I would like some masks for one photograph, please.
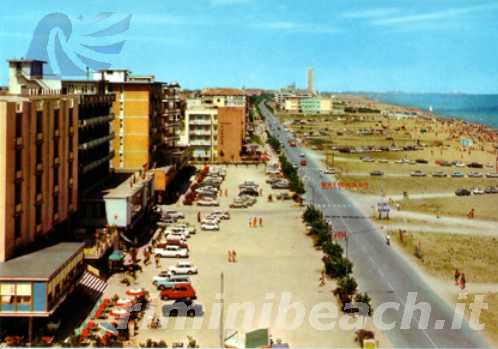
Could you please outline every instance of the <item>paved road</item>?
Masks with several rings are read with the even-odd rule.
[[[324,215],[330,216],[335,230],[348,232],[348,255],[354,265],[353,271],[361,291],[367,291],[372,298],[374,307],[391,302],[399,304],[399,310],[393,309],[385,311],[382,319],[386,324],[396,322],[394,328],[384,331],[395,348],[476,348],[489,347],[478,331],[473,331],[465,321],[460,329],[451,329],[454,316],[454,310],[435,293],[404,259],[393,249],[386,244],[385,238],[373,225],[354,205],[344,192],[339,190],[320,190],[320,164],[312,158],[308,158],[308,164],[300,173],[306,181],[309,198],[315,206],[321,207]],[[297,164],[304,149],[288,147],[289,134],[279,127],[278,121],[265,105],[261,104],[260,109],[265,117],[268,129],[282,144],[289,160]],[[416,291],[416,303],[425,302],[432,306],[428,326],[420,326],[420,311],[416,312],[411,321],[407,321],[406,326],[401,326],[403,314],[414,308],[407,301],[408,294]]]

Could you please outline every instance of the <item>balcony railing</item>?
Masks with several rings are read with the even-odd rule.
[[[100,145],[108,142],[113,139],[115,135],[112,131],[110,135],[99,138],[89,141],[85,143],[80,144],[79,149],[82,150],[86,150],[94,148]]]
[[[110,114],[112,115],[100,116],[91,118],[79,121],[79,127],[81,128],[93,126],[110,122],[115,118],[114,114]]]
[[[212,145],[211,141],[207,140],[190,140],[189,144],[193,146],[210,146]]]
[[[192,135],[199,136],[210,136],[212,134],[211,130],[189,130],[189,133],[192,137]]]
[[[211,120],[207,119],[208,120],[198,119],[190,119],[189,122],[190,125],[211,125]]]

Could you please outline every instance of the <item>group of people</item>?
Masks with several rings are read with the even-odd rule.
[[[254,228],[256,228],[258,225],[258,221],[261,228],[263,225],[263,221],[262,217],[250,217],[249,220],[249,227]]]
[[[456,269],[454,275],[454,277],[455,285],[459,286],[462,290],[464,289],[466,285],[466,281],[465,274],[460,272],[458,269]]]
[[[237,261],[237,255],[235,250],[228,250],[228,262],[231,263],[236,263]]]

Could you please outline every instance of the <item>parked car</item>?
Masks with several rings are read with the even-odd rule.
[[[324,174],[326,174],[332,175],[336,174],[336,170],[334,169],[327,168],[320,171]]]
[[[417,170],[412,172],[411,171],[410,176],[415,177],[424,177],[426,176],[426,172],[425,174],[424,172],[420,170]]]
[[[205,198],[198,201],[197,204],[199,206],[219,206],[219,201],[217,200],[209,199]]]
[[[289,189],[289,183],[288,181],[284,179],[285,180],[281,180],[272,184],[271,187],[273,189]]]
[[[161,300],[173,299],[174,300],[186,299],[189,300],[196,299],[196,293],[194,289],[191,284],[187,283],[177,284],[172,288],[164,290],[160,292],[160,296]]]
[[[201,224],[201,230],[206,231],[219,231],[219,229],[220,229],[218,224],[209,222],[206,222]]]
[[[185,249],[189,250],[189,246],[185,241],[184,239],[167,239],[157,243],[156,247],[159,248],[164,248],[169,245],[173,245],[178,246],[181,248],[185,248]]]
[[[488,188],[484,188],[486,189],[484,190],[486,194],[494,194],[498,193],[498,188],[496,187],[486,187]]]
[[[162,210],[162,214],[164,215],[178,219],[184,219],[185,217],[184,213],[172,210]]]
[[[182,232],[173,232],[169,231],[171,232],[165,232],[165,237],[168,238],[177,237],[184,240],[186,240],[191,237],[190,236],[186,231]]]
[[[247,203],[246,203],[242,201],[235,201],[235,200],[228,206],[231,208],[246,208],[248,207]]]
[[[432,173],[432,177],[443,178],[443,177],[447,177],[447,174],[442,171],[437,171]]]
[[[168,280],[174,276],[173,274],[166,270],[163,270],[157,275],[152,278],[152,281],[153,285],[157,286],[157,283],[164,280]]]
[[[385,159],[380,159],[379,158],[378,163],[382,163],[385,164],[389,163],[389,160]]]
[[[453,172],[451,175],[451,177],[456,178],[460,178],[465,177],[465,174],[461,172]]]
[[[185,248],[180,248],[179,246],[173,245],[168,245],[164,248],[156,248],[153,250],[153,254],[162,257],[171,257],[182,258],[188,257],[188,250]]]
[[[196,233],[196,229],[195,226],[187,222],[177,223],[173,226],[175,228],[187,230],[190,234],[194,234]]]
[[[168,268],[168,272],[170,272],[174,275],[181,274],[186,274],[190,275],[199,273],[197,267],[192,264],[191,262],[187,261],[183,261],[181,262],[177,262],[177,264]]]
[[[372,158],[368,156],[364,156],[366,157],[361,157],[360,160],[364,162],[374,162],[376,161]]]
[[[183,234],[187,237],[190,237],[190,229],[186,228],[187,227],[182,227],[174,225],[175,226],[170,226],[165,229],[165,233],[179,233]]]
[[[472,168],[480,168],[482,169],[484,167],[483,164],[476,162],[472,162],[468,164],[467,163],[467,167]]]
[[[257,189],[253,188],[245,188],[241,190],[240,189],[239,196],[243,195],[258,196],[259,196],[259,193]]]
[[[469,178],[482,178],[483,176],[483,174],[479,172],[470,172],[468,175]]]
[[[475,188],[472,190],[472,194],[476,195],[480,195],[485,194],[485,190],[480,188]]]
[[[157,289],[162,290],[174,288],[177,284],[190,284],[191,282],[190,278],[188,276],[184,275],[180,275],[176,276],[171,276],[163,278],[159,280],[153,281],[154,287],[155,285]]]
[[[172,224],[176,223],[178,219],[174,218],[175,217],[165,216],[161,216],[158,223],[160,222],[161,223],[164,225]]]
[[[416,163],[421,164],[428,164],[428,161],[424,159],[416,159],[416,161],[415,159]]]
[[[281,193],[276,196],[277,200],[291,200],[292,198],[288,192],[283,192],[285,193]]]
[[[175,240],[178,241],[185,243],[186,243],[186,239],[185,237],[180,235],[176,235],[166,234],[165,237],[167,242],[170,242]],[[171,244],[173,243],[169,243],[167,244]]]
[[[457,167],[461,168],[465,167],[465,164],[460,162],[456,162],[453,164]]]
[[[230,218],[230,213],[227,211],[222,211],[218,210],[210,213],[209,216],[213,216],[218,217],[221,219],[225,220],[229,220]]]
[[[471,192],[469,190],[462,188],[463,189],[459,189],[454,193],[458,196],[467,196],[471,195]]]
[[[177,300],[171,303],[163,305],[162,310],[163,316],[168,317],[172,317],[183,316],[192,317],[201,316],[204,314],[203,307],[201,304],[190,302],[192,301]]]
[[[488,178],[498,178],[498,173],[487,173],[486,176]]]
[[[373,171],[369,174],[372,176],[383,176],[384,174],[385,173],[379,170],[374,170],[376,171]]]

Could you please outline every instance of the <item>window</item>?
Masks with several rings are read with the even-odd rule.
[[[42,111],[37,111],[36,114],[36,127],[37,133],[42,133],[43,131],[43,115]]]
[[[21,203],[22,201],[22,182],[18,181],[15,184],[15,203],[16,205]]]
[[[15,284],[0,284],[0,300],[1,304],[14,304],[15,300]]]
[[[37,226],[41,224],[42,218],[42,207],[39,203],[35,208],[35,225]]]
[[[16,113],[16,138],[18,138],[22,137],[22,113]]]
[[[16,172],[21,170],[22,168],[22,149],[16,149],[15,152],[15,168]]]
[[[22,220],[20,215],[16,215],[15,218],[14,229],[15,239],[17,239],[21,237]]]
[[[53,177],[54,186],[60,185],[59,184],[59,170],[60,169],[56,168],[54,170],[54,179]]]
[[[42,192],[42,176],[41,174],[37,174],[36,177],[35,189],[36,195],[41,194]]]
[[[42,146],[41,144],[37,144],[36,149],[36,164],[42,164]]]
[[[58,213],[59,211],[59,195],[56,193],[54,193],[53,201],[53,211],[54,215]]]
[[[68,140],[69,152],[72,152],[73,150],[73,135],[71,134],[69,134]]]
[[[54,110],[54,130],[59,130],[59,109],[55,109],[57,110]]]
[[[59,158],[59,140],[57,139],[55,139],[53,145],[54,143],[53,147],[54,151],[54,159]]]
[[[31,284],[25,283],[21,284],[17,284],[16,287],[16,303],[19,304],[31,304],[32,294]]]

